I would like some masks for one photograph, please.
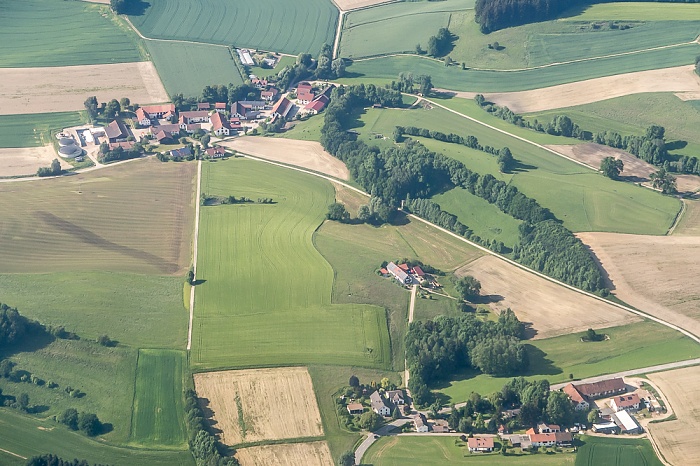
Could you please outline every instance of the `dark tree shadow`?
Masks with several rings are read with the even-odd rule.
[[[687,141],[675,140],[677,141],[671,141],[666,143],[666,149],[670,151],[677,150],[685,148],[688,144]]]
[[[471,299],[472,304],[487,304],[496,303],[501,301],[505,298],[501,295],[495,294],[488,295],[480,295],[477,297]]]
[[[554,365],[553,361],[547,358],[547,354],[532,344],[525,343],[524,346],[527,352],[529,359],[529,368],[525,375],[557,375],[562,373],[562,370]]]
[[[29,353],[42,349],[48,346],[56,340],[56,338],[48,332],[34,328],[21,342],[8,347],[3,348],[0,352],[0,359],[24,352]]]
[[[513,167],[508,171],[511,173],[516,173],[525,172],[531,170],[537,169],[537,167],[533,165],[526,164],[519,160],[515,159]]]
[[[115,429],[114,428],[112,423],[102,423],[100,433],[100,435],[103,435],[111,432]]]
[[[207,280],[205,279],[196,279],[192,284],[193,286],[197,286],[206,283]]]
[[[146,11],[151,5],[151,3],[140,0],[132,0],[128,2],[127,1],[127,5],[124,11],[125,14],[132,16],[140,16],[144,15]]]
[[[33,406],[27,410],[28,413],[33,414],[39,414],[47,411],[51,408],[50,407],[46,405],[35,405]]]

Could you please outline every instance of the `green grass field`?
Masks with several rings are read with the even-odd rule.
[[[546,379],[553,383],[566,382],[571,374],[577,379],[699,357],[700,347],[690,339],[675,331],[649,321],[624,326],[597,330],[610,336],[608,341],[593,343],[584,343],[580,341],[581,333],[540,340],[527,341],[527,347],[530,358],[530,368],[524,376],[529,379]],[[472,373],[463,374],[454,380],[440,386],[437,391],[450,401],[455,403],[466,400],[472,391],[487,394],[499,390],[510,378],[500,378]]]
[[[416,56],[399,56],[357,61],[347,68],[348,77],[337,81],[344,83],[374,83],[383,85],[397,79],[401,72],[411,72],[415,75],[431,75],[433,86],[460,91],[487,92],[501,92],[527,90],[624,73],[693,64],[695,58],[700,52],[700,44],[691,44],[672,48],[645,52],[635,54],[553,66],[545,68],[522,71],[498,72],[493,71],[463,70],[457,66],[445,67],[444,63]]]
[[[605,3],[589,5],[584,8],[583,12],[575,11],[577,19],[589,21],[610,20],[624,20],[655,21],[661,18],[665,20],[688,21],[700,21],[700,10],[694,5],[685,3],[674,3],[626,2],[619,2],[617,3]],[[569,15],[565,12],[563,16],[567,20]]]
[[[169,96],[180,93],[186,96],[200,97],[204,87],[208,85],[229,84],[242,84],[243,80],[227,47],[204,44],[196,44],[154,41],[144,41]],[[204,67],[207,72],[202,72]]]
[[[491,454],[470,454],[467,445],[457,437],[450,436],[410,437],[395,437],[384,437],[372,445],[363,458],[363,464],[371,464],[375,466],[402,466],[408,464],[418,464],[428,466],[454,464],[499,466],[550,466],[572,465],[577,458],[575,453],[565,452],[553,454],[511,454],[507,456],[503,456],[497,453]]]
[[[323,219],[334,194],[331,184],[317,178],[250,160],[232,159],[222,162],[204,164],[202,191],[209,194],[272,198],[276,204],[210,206],[201,209],[198,278],[205,281],[197,287],[191,364],[196,368],[235,367],[314,363],[352,365],[385,368],[391,367],[391,354],[385,311],[375,306],[356,304],[332,305],[333,270],[313,246],[312,235]]]
[[[83,121],[79,112],[63,112],[59,113],[32,114],[18,115],[0,115],[0,148],[29,147],[34,147],[46,145],[52,143],[51,136],[51,131],[59,131],[67,127],[80,125]]]
[[[134,402],[133,406],[130,441],[135,444],[150,447],[178,447],[182,449],[187,449],[183,414],[183,380],[186,361],[184,352],[155,350],[140,350],[137,365]]]
[[[474,1],[447,0],[439,2],[399,2],[355,11],[348,13],[344,22],[339,51],[340,56],[351,58],[356,58],[387,53],[406,52],[414,53],[416,44],[420,43],[425,50],[429,37],[435,35],[440,28],[449,26],[452,12],[473,8]],[[406,31],[411,31],[411,41],[406,40]]]
[[[230,2],[223,0],[206,0],[195,3],[185,0],[151,0],[144,14],[130,17],[132,22],[144,36],[151,38],[172,39],[252,48],[293,54],[306,53],[317,54],[324,43],[333,44],[338,18],[338,11],[329,0],[299,0],[292,2],[277,0],[261,0],[254,2]]]
[[[144,58],[139,50],[138,37],[110,12],[108,6],[75,1],[45,0],[29,0],[20,2],[3,2],[0,6],[0,67],[40,67],[116,63],[140,61]]]
[[[608,465],[627,466],[636,466],[640,465],[649,466],[659,466],[663,464],[658,458],[655,453],[650,442],[646,439],[616,438],[585,436],[581,436],[583,444],[579,449],[576,459],[575,466],[595,466],[604,464]]]
[[[371,137],[372,132],[390,136],[396,125],[413,126],[477,137],[481,144],[499,147],[508,146],[519,163],[514,174],[504,175],[498,171],[497,162],[494,156],[458,145],[431,140],[419,139],[430,149],[461,161],[469,168],[481,174],[489,173],[501,180],[512,183],[525,194],[536,199],[543,206],[548,208],[572,231],[609,231],[613,232],[664,235],[681,207],[679,201],[631,184],[612,181],[586,168],[530,144],[466,119],[440,108],[427,109],[420,108],[406,111],[370,109],[360,115],[354,127],[368,143],[390,144],[385,140],[378,140]],[[460,201],[454,199],[453,206]]]
[[[0,408],[0,448],[25,457],[49,453],[55,454],[66,459],[78,458],[88,460],[90,464],[97,463],[119,466],[194,466],[194,461],[189,451],[162,451],[117,447],[112,446],[96,441],[57,425],[53,420],[37,419],[19,415],[16,411],[6,408]],[[0,464],[11,466],[24,466],[27,461],[0,451]]]

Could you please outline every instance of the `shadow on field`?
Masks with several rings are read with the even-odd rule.
[[[215,413],[210,407],[210,401],[206,398],[202,398],[198,397],[197,400],[204,417],[206,424],[209,428],[209,432],[213,435],[219,435],[223,433],[222,430],[215,427],[218,423],[213,417]]]
[[[139,0],[133,0],[126,3],[126,8],[124,9],[124,13],[131,16],[140,16],[144,15],[146,11],[151,5],[150,3]]]
[[[530,344],[525,343],[524,346],[527,352],[529,359],[529,368],[526,375],[557,375],[562,373],[561,369],[555,366],[551,360],[547,359],[547,354],[535,346]]]
[[[15,354],[27,352],[26,353],[35,352],[48,346],[55,341],[56,338],[48,332],[32,329],[30,334],[23,338],[21,342],[4,348],[0,353],[0,359],[9,357]],[[25,371],[27,375],[31,373]]]
[[[164,273],[169,274],[175,273],[179,268],[177,264],[168,261],[153,254],[114,243],[102,237],[91,231],[86,229],[46,211],[39,211],[34,214],[48,226],[58,230],[70,236],[74,239],[88,245],[97,247],[107,251],[118,253],[149,264],[155,267]]]

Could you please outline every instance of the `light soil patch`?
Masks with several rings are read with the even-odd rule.
[[[526,91],[484,94],[487,99],[502,106],[506,106],[516,113],[529,113],[581,105],[633,94],[652,92],[671,92],[680,93],[681,99],[683,93],[700,94],[700,78],[695,74],[692,65],[623,74]],[[469,97],[470,93],[463,96]]]
[[[521,321],[527,324],[534,335],[535,340],[584,331],[589,328],[603,328],[620,326],[639,321],[638,317],[613,306],[562,287],[491,256],[485,256],[455,271],[458,276],[471,275],[480,281],[482,286],[481,291],[482,296],[489,296],[496,302],[490,306],[498,312],[510,307]]]
[[[648,376],[658,387],[668,400],[678,419],[655,424],[649,424],[647,428],[667,461],[672,465],[700,464],[700,444],[697,440],[697,433],[700,429],[700,366],[686,368],[652,374]]]
[[[652,165],[640,159],[625,151],[594,143],[584,143],[586,144],[568,145],[548,145],[546,147],[583,163],[597,170],[600,166],[603,159],[610,156],[623,161],[624,167],[622,177],[634,182],[640,182],[648,184],[650,174],[656,172],[659,168]],[[677,181],[677,187],[680,192],[694,192],[700,189],[700,177],[693,175],[676,175]]]
[[[322,436],[323,432],[320,415],[316,401],[310,376],[306,368],[298,367],[261,369],[202,373],[195,374],[194,379],[198,397],[204,400],[206,410],[211,410],[216,429],[221,431],[220,438],[223,443],[230,446],[246,442]]]
[[[83,110],[85,98],[95,95],[100,103],[128,96],[131,102],[142,104],[164,102],[170,100],[151,61],[128,63],[40,68],[0,68],[0,114],[23,114],[57,112]]]
[[[326,442],[312,442],[308,443],[273,445],[268,445],[241,449],[236,451],[236,457],[242,466],[296,466],[300,465],[309,466],[330,466],[334,464],[332,456]]]
[[[349,180],[349,171],[343,163],[326,152],[318,142],[278,138],[248,137],[241,137],[233,140],[219,143],[220,145],[251,155],[269,160],[298,166],[344,180]]]
[[[700,276],[700,238],[688,236],[649,236],[609,233],[587,232],[576,234],[595,254],[608,275],[615,295],[630,305],[683,328],[696,335],[700,335],[700,286],[694,278]]]
[[[27,175],[34,175],[39,168],[49,166],[54,158],[59,160],[63,169],[68,169],[72,166],[58,157],[52,145],[45,145],[47,146],[22,148],[0,148],[0,177],[11,177]]]
[[[678,224],[673,232],[673,236],[700,236],[700,201],[696,200],[684,200],[685,206],[685,211]]]
[[[333,3],[342,11],[347,11],[355,9],[373,6],[386,3],[392,3],[399,0],[333,0]]]

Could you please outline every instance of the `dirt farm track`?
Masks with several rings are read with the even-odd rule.
[[[0,115],[44,113],[83,110],[86,97],[96,95],[99,102],[105,102],[114,98],[128,97],[132,103],[144,104],[166,102],[169,98],[152,62],[136,62],[130,63],[39,68],[0,68]]]

